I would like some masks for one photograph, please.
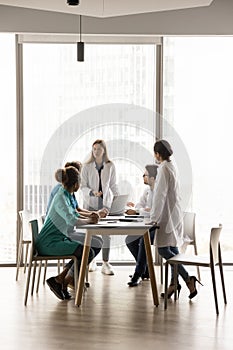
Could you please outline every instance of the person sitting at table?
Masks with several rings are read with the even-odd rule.
[[[55,255],[59,256],[68,255],[75,255],[81,263],[83,249],[83,245],[80,241],[69,238],[67,234],[68,228],[75,226],[79,227],[86,224],[96,224],[99,219],[99,215],[96,213],[91,213],[88,218],[83,216],[73,207],[73,194],[78,191],[81,179],[79,171],[74,167],[71,166],[66,168],[58,170],[62,184],[58,191],[53,199],[43,226],[36,241],[36,248],[39,254],[44,255]],[[74,270],[73,261],[71,260],[64,269],[61,274],[50,278],[46,281],[52,292],[61,300],[70,299],[71,296],[67,290],[68,284],[73,282],[74,274]],[[88,263],[99,253],[102,247],[102,244],[99,238],[97,239],[93,237],[88,260]]]
[[[149,274],[144,243],[144,236],[134,236],[130,235],[126,237],[126,244],[128,248],[136,260],[136,264],[135,271],[128,284],[130,287],[134,287],[138,285],[142,279],[149,279]],[[139,214],[149,218],[152,205],[153,192],[156,178],[157,174],[157,170],[158,166],[153,164],[154,165],[146,165],[145,170],[143,176],[144,184],[149,185],[144,191],[139,201],[135,207],[133,203],[129,202],[127,205],[133,207],[126,211],[126,214],[131,215],[137,214],[139,211]],[[150,231],[150,235],[151,243],[153,242],[154,238],[155,229],[153,227]]]
[[[60,169],[57,169],[59,170],[55,172],[55,178],[58,183],[52,190],[50,194],[47,206],[46,212],[46,216],[47,214],[51,205],[53,199],[56,194],[61,186],[62,186],[61,182],[60,173]],[[78,202],[77,202],[75,194],[73,192],[72,199],[72,204],[75,210],[76,209],[82,215],[88,217],[94,211],[85,210],[87,209],[80,208]],[[81,173],[82,163],[78,161],[72,161],[70,162],[66,162],[65,167],[65,168],[71,166],[75,167]],[[105,208],[103,208],[97,211],[97,212],[101,218],[107,217],[105,216],[108,215],[108,210]],[[67,231],[69,232],[73,232],[73,228]]]
[[[85,232],[78,230],[75,227],[71,226],[67,228],[67,234],[69,238],[79,241],[83,244],[84,244],[85,238]],[[47,216],[47,214],[51,205],[53,199],[59,189],[62,185],[61,180],[62,182],[60,169],[58,169],[55,173],[55,179],[57,180],[58,184],[52,189],[48,202],[46,213]],[[89,217],[93,211],[91,211],[81,208],[80,207],[78,203],[76,198],[75,193],[73,193],[71,198],[72,202],[72,206],[79,212],[79,214],[85,217]],[[71,166],[75,167],[79,172],[81,172],[82,164],[80,161],[73,161],[69,162],[66,162],[65,167],[65,168]],[[101,209],[93,212],[97,212],[100,217],[102,218],[106,217],[107,214],[108,216],[108,211],[105,207]],[[103,245],[103,241],[101,237],[97,236],[95,236],[94,240],[99,240],[101,245]],[[69,288],[74,289],[74,279],[73,282],[69,283]],[[92,241],[91,245],[92,243],[93,245],[93,239]]]

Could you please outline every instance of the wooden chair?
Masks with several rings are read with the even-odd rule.
[[[39,262],[53,260],[68,259],[72,259],[74,262],[74,269],[75,287],[75,291],[77,287],[78,265],[78,261],[75,255],[53,256],[45,256],[39,255],[35,247],[35,242],[37,238],[39,231],[38,225],[38,221],[39,220],[35,219],[29,222],[29,226],[31,234],[31,248],[29,262],[28,268],[28,272],[26,284],[24,303],[26,307],[27,304],[28,294],[31,276],[31,271],[33,266],[33,275],[31,285],[31,295],[33,295],[36,272],[37,264]]]
[[[43,280],[43,284],[45,284],[46,278],[47,269],[48,265],[48,261],[46,260],[43,261],[45,262],[41,261],[40,260],[39,269],[37,282],[37,286],[36,291],[38,294],[39,288],[40,278],[42,266],[44,263],[44,271]],[[38,218],[38,223],[39,231],[40,231],[44,223],[45,219],[45,215],[43,215]],[[58,274],[60,274],[60,269],[61,263],[60,258],[57,262]],[[65,262],[64,258],[62,264],[62,265],[64,269]]]
[[[217,294],[215,274],[215,266],[219,265],[224,302],[226,305],[227,303],[225,288],[224,277],[222,264],[222,260],[220,243],[219,239],[222,228],[222,226],[211,229],[209,244],[209,256],[207,257],[196,255],[191,256],[186,254],[179,254],[167,260],[165,267],[165,295],[164,308],[167,309],[167,299],[168,277],[168,265],[174,265],[174,274],[175,274],[174,278],[176,282],[177,268],[178,264],[208,267],[210,268],[212,278],[213,290],[214,297],[215,303],[216,313],[218,316],[219,312]]]
[[[194,250],[194,254],[196,255],[198,254],[197,249],[196,237],[195,230],[195,222],[196,214],[192,212],[184,212],[183,221],[183,228],[185,240],[185,242],[182,248],[181,249],[182,252],[185,252],[188,246],[192,246]],[[156,251],[155,255],[158,263],[160,267],[160,279],[162,285],[163,283],[163,277],[164,273],[163,269],[164,265],[164,261],[162,257]],[[200,270],[198,266],[197,267],[197,272],[198,278],[200,281]]]
[[[41,260],[39,264],[39,266],[37,282],[36,292],[38,293],[39,289],[41,272],[42,267],[44,264],[44,271],[43,280],[43,284],[45,284],[46,278],[47,269],[48,265],[48,260],[44,260],[44,261]],[[65,259],[58,259],[57,262],[58,275],[59,273],[60,275],[60,270],[61,266],[61,264],[64,270],[65,264]],[[44,223],[45,219],[45,215],[43,215],[38,218],[38,223],[39,231],[40,231]],[[86,272],[86,277],[85,286],[86,288],[90,287],[90,284],[88,280],[88,266]],[[62,262],[60,261],[62,260]]]
[[[21,210],[23,211],[19,211],[20,225],[20,234],[18,242],[17,253],[16,275],[16,282],[18,279],[19,271],[22,261],[23,257],[24,258],[23,265],[24,269],[24,273],[26,272],[27,262],[28,256],[29,246],[31,243],[31,238],[29,238],[28,229],[28,223],[30,219],[30,213],[25,210]],[[24,246],[25,248],[25,253],[24,250]]]

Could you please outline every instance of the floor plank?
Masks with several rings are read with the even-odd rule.
[[[198,295],[193,301],[189,301],[187,288],[183,283],[179,301],[170,300],[168,304],[168,310],[164,311],[162,298],[159,307],[153,307],[152,302],[152,296],[149,282],[145,281],[135,288],[127,288],[128,275],[132,271],[132,267],[115,267],[115,276],[103,276],[99,270],[89,274],[91,286],[84,295],[82,307],[74,306],[74,299],[69,301],[59,301],[51,292],[48,287],[41,284],[38,295],[29,295],[27,308],[23,305],[25,282],[25,276],[21,268],[19,282],[15,282],[15,269],[2,267],[0,271],[2,286],[0,293],[1,321],[0,333],[1,349],[8,350],[34,350],[45,349],[54,350],[73,347],[82,350],[126,350],[130,349],[139,350],[149,349],[170,350],[198,350],[205,347],[212,350],[233,350],[233,336],[232,319],[233,311],[232,283],[233,271],[232,267],[224,267],[228,305],[224,306],[218,270],[217,275],[219,306],[220,314],[216,317],[209,270],[201,270],[202,281],[205,287],[198,287],[199,291]],[[56,269],[50,267],[47,273],[48,278],[56,273]],[[163,291],[162,286],[158,285],[159,292]],[[157,269],[155,275],[159,275]]]

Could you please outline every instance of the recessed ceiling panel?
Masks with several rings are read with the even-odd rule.
[[[67,0],[0,0],[0,5],[4,5],[34,9],[67,13],[78,14],[97,17],[109,17],[143,13],[163,11],[182,9],[196,7],[206,6],[210,5],[213,0],[80,0],[78,6],[70,6],[67,4]]]

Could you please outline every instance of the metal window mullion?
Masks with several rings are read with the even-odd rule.
[[[163,38],[161,38],[161,45],[156,45],[156,128],[155,132],[156,140],[161,139],[163,136]]]
[[[17,146],[16,153],[16,158],[17,166],[16,170],[17,172],[16,176],[17,182],[16,186],[17,196],[17,201],[16,206],[17,214],[16,212],[17,218],[17,251],[18,249],[18,243],[20,231],[20,226],[18,214],[19,211],[24,209],[24,195],[23,191],[24,181],[23,173],[24,163],[24,150],[23,143],[24,145],[23,139],[24,135],[23,130],[23,45],[18,42],[18,35],[16,35],[15,40],[16,65],[16,148]]]

